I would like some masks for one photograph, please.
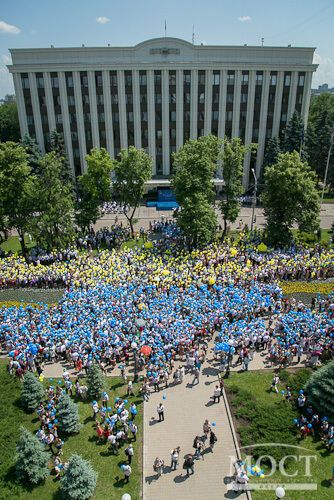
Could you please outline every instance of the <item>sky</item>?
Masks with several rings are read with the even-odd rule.
[[[327,83],[334,88],[334,0],[170,0],[166,2],[152,0],[0,0],[0,98],[9,93],[13,93],[12,77],[5,66],[11,63],[8,48],[20,48],[80,46],[105,46],[109,44],[117,46],[133,45],[148,39],[164,36],[165,19],[167,28],[167,36],[181,38],[191,42],[194,25],[195,44],[238,45],[260,45],[262,36],[266,46],[299,46],[316,47],[314,62],[320,65],[313,79],[312,87],[316,88],[319,84]]]

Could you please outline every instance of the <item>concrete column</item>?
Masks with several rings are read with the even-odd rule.
[[[21,77],[21,73],[13,73],[13,79],[16,98],[17,104],[18,114],[20,129],[22,139],[28,133],[28,129],[26,111],[23,91]]]
[[[293,71],[291,77],[290,87],[289,96],[288,108],[287,117],[287,122],[289,121],[293,114],[295,110],[296,98],[298,82],[298,71]]]
[[[67,154],[69,161],[71,172],[73,179],[75,178],[75,171],[73,155],[72,143],[70,122],[69,118],[68,103],[66,87],[66,81],[64,72],[58,72],[59,90],[62,115],[63,127],[63,133],[65,146]],[[53,98],[52,100],[52,110],[53,108]],[[57,129],[55,126],[53,130]]]
[[[86,162],[85,157],[87,152],[86,147],[86,143],[84,123],[82,97],[80,76],[80,72],[74,70],[73,74],[74,90],[76,117],[78,137],[80,156],[81,170],[83,174],[86,170]]]
[[[109,70],[103,70],[102,73],[103,95],[104,107],[105,120],[106,140],[106,146],[107,150],[112,158],[114,158],[114,145],[113,134],[112,111],[111,103],[110,80],[110,74]]]
[[[132,73],[133,97],[133,102],[134,124],[134,144],[136,148],[141,149],[141,130],[140,107],[140,94],[139,75],[139,71],[135,69]]]
[[[232,131],[231,136],[234,137],[239,137],[240,119],[240,111],[241,89],[241,70],[236,70],[235,73],[234,95],[233,100],[233,110]]]
[[[35,129],[36,139],[42,153],[45,154],[45,148],[43,131],[42,126],[40,108],[36,79],[36,74],[29,72],[28,74],[30,90],[33,113]]]
[[[87,71],[88,81],[89,100],[90,110],[91,123],[92,135],[92,142],[94,148],[99,148],[100,146],[99,131],[98,120],[97,105],[96,90],[95,71]]]
[[[45,96],[47,111],[49,131],[50,133],[56,130],[55,114],[53,96],[52,90],[50,73],[48,72],[44,72],[43,75],[44,86]]]
[[[218,138],[224,138],[225,136],[226,111],[227,81],[227,70],[221,70],[220,75],[220,79],[219,102],[219,110],[218,133]]]
[[[152,175],[156,175],[156,152],[155,129],[155,101],[154,78],[154,70],[147,70],[147,95],[148,103],[147,101],[148,119],[148,147],[149,153],[152,158],[153,162],[152,169]]]
[[[263,161],[265,144],[266,140],[266,127],[267,123],[268,101],[269,96],[270,76],[270,71],[264,71],[263,84],[261,100],[260,118],[259,127],[259,132],[258,145],[256,165],[256,173],[257,177],[259,177]]]
[[[211,133],[212,117],[212,79],[213,71],[211,70],[206,70],[205,75],[205,103],[204,126],[204,135],[207,135]]]
[[[169,74],[168,70],[161,70],[161,81],[162,103],[162,146],[163,152],[162,156],[163,160],[163,175],[169,175],[170,169],[170,151],[169,128]]]
[[[245,131],[245,145],[248,145],[252,143],[253,128],[254,108],[255,100],[256,70],[251,70],[253,71],[249,71],[249,79],[248,88],[247,105],[246,124]],[[243,185],[245,189],[248,187],[249,171],[250,167],[251,151],[246,151],[244,160],[243,177]]]
[[[184,109],[183,111],[184,99],[184,95],[183,74],[183,70],[177,70],[176,73],[176,150],[178,150],[182,147],[183,143],[183,132],[184,134],[183,125],[183,118]]]
[[[191,70],[191,93],[190,100],[191,98],[190,111],[190,139],[197,139],[198,129],[198,70],[194,69],[196,70]]]
[[[125,89],[124,70],[117,70],[118,97],[119,109],[119,115],[120,137],[121,149],[128,149],[127,128],[126,112],[125,95]]]
[[[310,102],[311,94],[311,93],[312,72],[308,70],[305,75],[304,87],[303,92],[303,98],[302,102],[301,115],[303,119],[305,128],[307,127],[308,118]]]
[[[282,101],[284,82],[284,71],[279,71],[277,74],[276,90],[275,95],[275,100],[273,120],[272,133],[272,137],[278,137],[280,128],[281,113]]]

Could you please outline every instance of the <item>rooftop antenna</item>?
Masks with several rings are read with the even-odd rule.
[[[164,28],[165,38],[166,38],[167,31],[167,27],[166,20],[165,18]]]
[[[194,26],[193,24],[192,31],[192,43],[194,46],[195,42],[195,37]]]
[[[262,36],[261,41],[262,48],[264,45],[264,39]]]

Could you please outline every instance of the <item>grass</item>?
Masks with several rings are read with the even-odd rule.
[[[130,399],[137,405],[138,413],[136,417],[138,428],[137,441],[134,445],[135,454],[132,461],[132,473],[129,485],[123,485],[123,475],[119,466],[127,460],[124,452],[126,445],[119,451],[119,456],[114,456],[108,452],[106,444],[98,444],[92,416],[92,410],[89,402],[79,402],[80,421],[84,425],[79,434],[67,438],[64,447],[64,459],[68,459],[73,453],[78,453],[86,459],[90,460],[94,469],[98,472],[98,481],[93,500],[119,500],[124,493],[129,493],[133,500],[139,500],[141,496],[142,460],[142,402],[141,398],[134,397]],[[20,426],[23,425],[31,431],[36,431],[38,427],[38,420],[35,413],[27,414],[21,409],[19,400],[21,389],[21,382],[7,373],[4,360],[0,360],[0,422],[0,447],[1,451],[0,468],[0,499],[33,500],[57,500],[61,498],[59,491],[59,481],[55,481],[52,475],[44,483],[34,488],[21,484],[16,481],[14,469],[15,457],[15,448]],[[107,377],[106,382],[111,402],[116,397],[125,397],[125,387],[121,378],[116,377]],[[138,385],[134,385],[137,394]]]
[[[21,254],[21,247],[18,236],[10,236],[7,240],[2,243],[1,243],[0,247],[1,247],[3,251],[8,252],[18,253]],[[29,238],[25,235],[25,242],[28,249],[34,247],[35,243],[34,242],[30,242]]]
[[[301,440],[293,428],[293,422],[287,424],[287,429],[282,434],[289,432],[288,443],[305,448],[298,451],[292,448],[287,448],[287,454],[297,455],[299,459],[297,463],[293,461],[287,468],[288,473],[292,474],[297,471],[296,477],[285,477],[278,471],[271,476],[263,479],[252,479],[250,483],[257,482],[261,483],[267,482],[279,484],[317,482],[317,491],[296,491],[286,490],[286,500],[325,500],[333,498],[333,492],[329,486],[329,479],[332,475],[333,455],[328,452],[318,437],[311,437]],[[249,434],[257,416],[257,409],[267,406],[267,425],[269,430],[275,406],[290,404],[284,401],[284,397],[281,393],[277,394],[269,390],[273,376],[273,372],[258,372],[254,371],[246,373],[232,373],[225,383],[226,388],[232,402],[231,409],[234,415],[237,433],[241,435],[241,447],[247,439],[247,426],[249,430]],[[241,408],[245,403],[246,397],[250,398],[254,414],[254,421],[241,418]],[[252,492],[253,500],[275,500],[275,494],[269,490]],[[317,456],[311,462],[311,477],[304,477],[305,459],[300,458],[306,455]],[[290,380],[295,380],[297,389],[298,382],[308,377],[306,373],[297,372]],[[233,407],[233,400],[235,396],[231,392],[236,386],[241,393],[244,400],[237,399]],[[285,406],[290,416],[291,411],[297,416],[297,410],[293,407]],[[267,447],[266,452],[270,455],[273,448]],[[279,389],[285,389],[284,383]],[[286,444],[283,436],[281,441]]]
[[[138,238],[140,239],[130,239],[122,244],[121,247],[122,249],[126,249],[126,248],[130,249],[136,247],[141,247],[143,246],[145,241],[143,238]]]

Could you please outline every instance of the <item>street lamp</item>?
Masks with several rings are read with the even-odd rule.
[[[251,232],[253,231],[254,221],[254,215],[256,203],[257,197],[257,179],[254,168],[252,168],[252,173],[254,177],[254,188],[252,204],[252,213],[251,228]]]
[[[285,497],[285,492],[284,488],[279,486],[280,487],[277,487],[275,491],[276,497],[277,500],[281,499]]]
[[[333,127],[330,138],[330,142],[327,159],[325,173],[321,198],[321,206],[323,203],[324,193],[327,181],[327,178],[330,160],[331,154],[332,149],[334,141],[334,125]]]

